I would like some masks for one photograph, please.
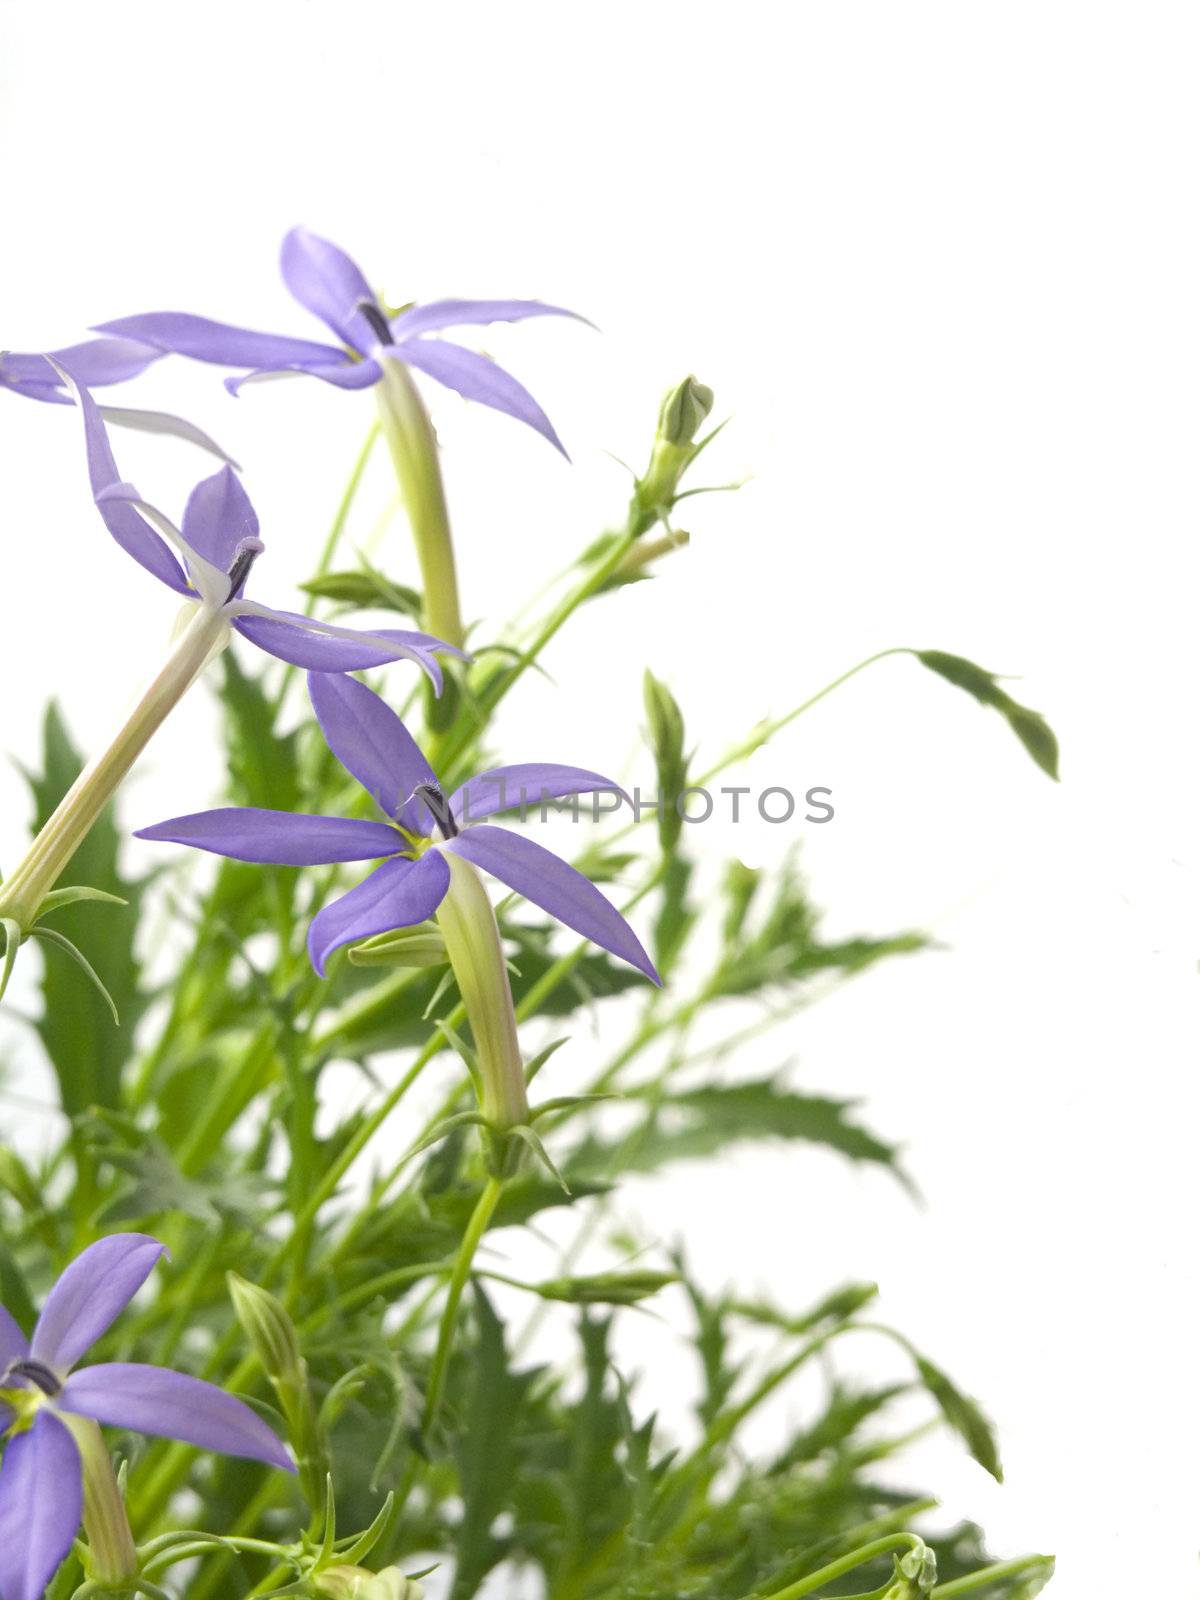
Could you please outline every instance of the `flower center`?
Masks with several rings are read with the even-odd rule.
[[[378,305],[373,300],[361,299],[356,304],[355,308],[369,325],[381,344],[390,345],[394,343],[390,327]]]
[[[12,1363],[5,1374],[6,1380],[17,1377],[26,1379],[37,1387],[45,1395],[52,1398],[61,1392],[62,1384],[56,1374],[44,1364],[31,1358],[27,1358]]]
[[[255,538],[248,538],[241,541],[237,548],[233,562],[228,570],[229,586],[227,601],[238,596],[255,561],[265,548],[263,542]]]
[[[413,797],[423,801],[433,816],[436,824],[445,839],[450,839],[458,835],[459,829],[452,815],[450,807],[438,785],[434,783],[417,785],[413,791]]]

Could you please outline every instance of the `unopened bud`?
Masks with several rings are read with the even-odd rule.
[[[667,393],[661,404],[656,435],[649,465],[645,474],[638,482],[635,505],[640,514],[635,520],[635,531],[640,534],[649,530],[658,518],[665,515],[674,503],[680,479],[696,452],[695,438],[713,406],[713,391],[690,376]]]
[[[922,1542],[896,1560],[892,1583],[883,1595],[882,1600],[926,1600],[933,1590],[937,1581],[937,1566],[935,1552]]]
[[[761,871],[746,865],[739,860],[734,860],[727,868],[725,882],[727,905],[723,928],[726,943],[740,942],[744,922],[762,878]]]
[[[663,849],[669,852],[678,841],[682,825],[675,799],[687,788],[687,764],[684,752],[685,726],[682,713],[671,690],[647,669],[643,681],[643,693],[651,748],[656,762],[659,790],[665,801],[659,811],[659,834]]]
[[[678,1275],[671,1272],[646,1271],[602,1273],[589,1277],[566,1277],[547,1281],[537,1286],[537,1292],[544,1298],[580,1304],[598,1304],[631,1305],[656,1293],[664,1287],[678,1281]]]
[[[672,445],[690,445],[712,409],[714,401],[713,390],[698,381],[692,374],[665,395],[661,406],[658,427],[659,438]]]
[[[292,1320],[283,1305],[270,1293],[244,1279],[235,1272],[228,1272],[227,1279],[236,1314],[269,1378],[276,1382],[303,1382],[305,1370]]]
[[[350,948],[347,956],[352,964],[362,966],[386,966],[424,968],[444,965],[448,963],[445,941],[441,932],[434,924],[420,924],[413,927],[383,933]]]
[[[330,1600],[423,1600],[424,1591],[420,1584],[406,1577],[398,1568],[390,1567],[376,1574],[360,1567],[345,1565],[334,1565],[325,1568],[310,1580],[315,1593]]]

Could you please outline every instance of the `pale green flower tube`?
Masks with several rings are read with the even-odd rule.
[[[487,892],[475,866],[448,850],[443,855],[450,869],[450,886],[436,913],[470,1025],[479,1067],[481,1112],[498,1132],[529,1122],[529,1106],[508,974],[495,915]]]
[[[83,1526],[88,1546],[89,1578],[100,1584],[122,1585],[137,1577],[139,1570],[138,1558],[120,1489],[113,1471],[111,1457],[97,1423],[81,1416],[63,1412],[57,1417],[70,1431],[79,1452],[82,1468],[83,1498]]]
[[[429,633],[460,649],[464,640],[453,545],[436,438],[430,418],[408,370],[401,360],[384,358],[380,363],[383,377],[376,386],[382,430],[387,441],[411,529],[421,574],[424,603],[423,625]]]

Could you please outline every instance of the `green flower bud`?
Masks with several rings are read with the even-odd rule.
[[[304,1383],[305,1365],[300,1352],[294,1325],[285,1308],[273,1295],[231,1271],[226,1276],[236,1315],[271,1381],[295,1384]]]
[[[603,1273],[588,1277],[567,1277],[546,1281],[537,1286],[537,1292],[544,1298],[580,1304],[598,1304],[631,1305],[654,1294],[664,1287],[679,1280],[675,1272],[638,1271]]]
[[[676,446],[692,445],[700,428],[712,410],[714,399],[713,389],[697,381],[694,375],[690,375],[666,394],[661,405],[658,426],[658,437],[667,443]]]
[[[385,966],[423,968],[446,965],[449,959],[444,936],[438,927],[431,923],[422,923],[413,927],[396,930],[378,935],[350,948],[347,956],[352,964],[362,966]]]
[[[674,504],[680,480],[697,450],[694,438],[712,409],[714,396],[711,389],[690,376],[666,394],[661,404],[656,435],[649,465],[643,477],[638,482],[635,497],[634,531],[639,535],[648,531]]]
[[[314,1592],[328,1600],[423,1600],[424,1591],[420,1584],[407,1578],[398,1568],[390,1567],[376,1574],[360,1567],[344,1565],[332,1565],[314,1575],[311,1581]]]
[[[687,787],[687,762],[684,751],[685,725],[681,710],[671,691],[647,669],[643,681],[643,694],[648,723],[649,742],[656,762],[660,802],[658,820],[660,842],[665,853],[673,850],[682,830],[682,820],[675,803],[677,798]]]
[[[897,1558],[891,1586],[884,1593],[883,1600],[926,1600],[937,1583],[937,1565],[934,1551],[922,1543]]]

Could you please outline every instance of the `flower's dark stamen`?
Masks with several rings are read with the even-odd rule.
[[[420,784],[413,790],[413,797],[424,802],[432,814],[436,823],[444,838],[450,839],[458,835],[459,829],[453,817],[450,807],[438,785],[434,784]]]
[[[22,1377],[28,1379],[48,1397],[53,1397],[59,1394],[63,1386],[56,1374],[41,1362],[30,1358],[16,1361],[10,1365],[6,1377]]]
[[[254,538],[247,538],[240,542],[233,562],[228,572],[230,584],[227,601],[239,596],[255,560],[264,548],[262,541]]]
[[[373,300],[361,299],[356,304],[355,308],[365,319],[381,344],[392,345],[394,341],[390,327],[378,305]]]

